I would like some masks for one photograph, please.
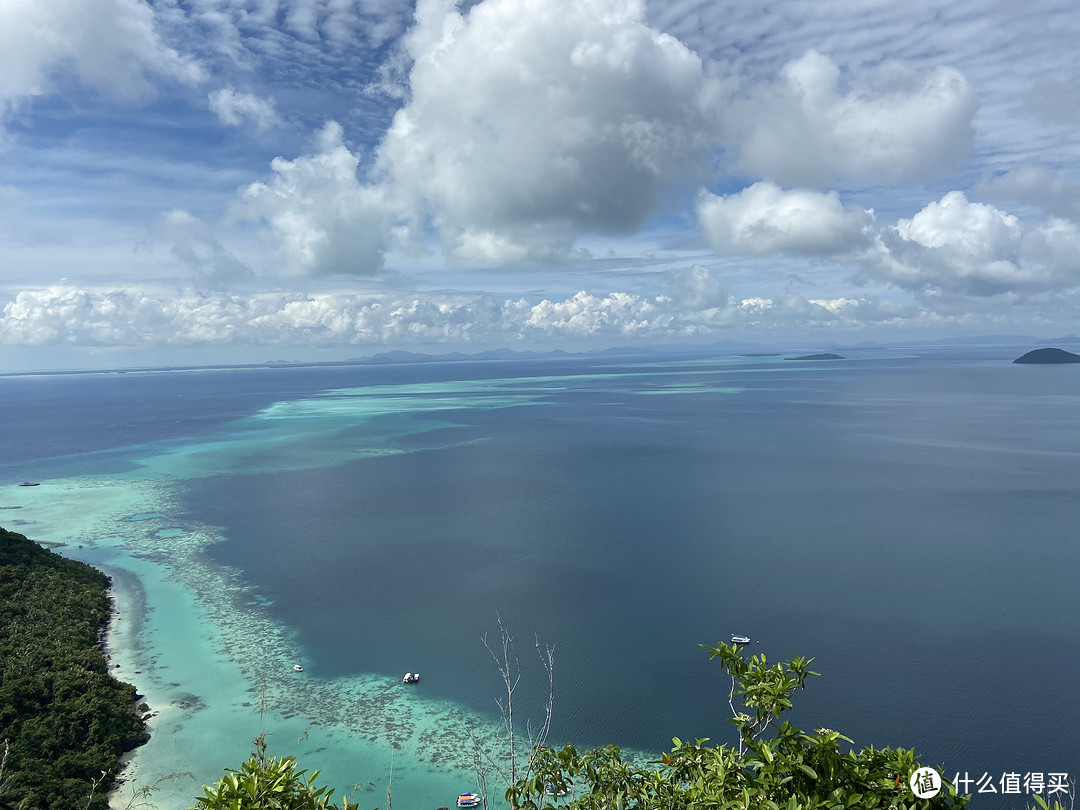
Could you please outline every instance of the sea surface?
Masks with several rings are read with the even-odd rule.
[[[472,739],[496,739],[503,686],[483,638],[496,647],[500,623],[513,635],[522,678],[514,699],[518,725],[541,719],[546,682],[535,646],[555,645],[555,699],[550,744],[617,745],[654,757],[675,737],[732,741],[727,678],[699,646],[744,632],[770,661],[806,654],[819,674],[796,696],[792,722],[803,728],[831,727],[864,745],[912,747],[947,776],[991,777],[999,794],[977,795],[973,807],[1024,807],[1030,796],[1000,796],[1005,773],[1080,774],[1080,704],[1073,689],[1080,659],[1080,366],[1014,366],[1027,347],[850,350],[840,361],[679,354],[420,364],[248,368],[0,376],[0,523],[112,574],[120,612],[109,642],[118,673],[148,696],[153,740],[134,755],[117,806],[146,784],[159,808],[181,808],[250,752],[252,737],[265,731],[272,755],[290,754],[356,801],[382,804],[389,783],[397,807],[446,807],[460,791],[474,789]],[[405,671],[422,673],[415,687],[399,683]]]

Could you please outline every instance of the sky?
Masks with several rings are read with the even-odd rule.
[[[395,349],[425,352],[564,348],[736,341],[817,346],[998,334],[1062,336],[1080,329],[1080,9],[1073,0],[761,0],[461,0],[0,0],[0,369],[349,358]]]

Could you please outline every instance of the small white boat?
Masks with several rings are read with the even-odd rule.
[[[410,684],[414,684],[419,682],[420,678],[420,674],[407,672],[402,679],[402,683]]]
[[[481,799],[479,795],[475,793],[463,793],[458,796],[457,801],[457,807],[462,808],[477,807],[480,803]]]
[[[299,665],[300,664],[295,664],[293,667],[294,671],[300,672],[303,671],[303,666]]]
[[[731,644],[748,644],[751,639],[745,635],[733,634],[731,637]]]

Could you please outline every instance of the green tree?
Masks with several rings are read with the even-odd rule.
[[[713,647],[701,644],[731,677],[729,702],[738,736],[737,745],[710,745],[707,738],[686,743],[676,738],[672,749],[644,768],[625,761],[619,748],[610,746],[579,752],[570,744],[559,750],[539,746],[533,751],[534,773],[512,785],[505,795],[513,807],[522,810],[540,810],[555,803],[557,797],[574,793],[568,802],[558,801],[571,810],[709,810],[767,809],[774,810],[846,810],[850,808],[936,809],[965,807],[971,798],[957,795],[948,780],[943,780],[940,794],[930,799],[917,799],[909,786],[910,775],[922,765],[914,750],[870,747],[857,752],[846,747],[852,740],[824,727],[807,734],[781,718],[792,706],[792,697],[814,673],[809,668],[811,660],[800,657],[770,665],[763,655],[745,656],[741,646],[720,643]]]
[[[0,762],[0,806],[102,810],[108,806],[107,794],[118,771],[121,755],[147,739],[135,688],[111,677],[101,641],[110,616],[107,576],[93,568],[48,551],[22,535],[0,528],[0,746],[5,754]]]
[[[334,790],[315,785],[320,771],[297,770],[297,763],[294,757],[267,757],[264,734],[260,734],[254,741],[256,751],[238,770],[228,769],[225,776],[214,785],[204,787],[204,795],[198,798],[191,810],[339,810],[337,806],[329,803]],[[348,810],[357,807],[344,798],[340,810]]]

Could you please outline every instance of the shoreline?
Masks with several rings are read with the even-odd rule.
[[[151,698],[142,691],[138,676],[142,674],[131,659],[137,648],[136,643],[146,602],[144,592],[138,578],[124,569],[112,567],[102,569],[110,579],[108,594],[110,605],[110,619],[103,632],[102,647],[108,666],[109,676],[116,680],[133,686],[136,691],[135,709],[144,725],[144,735],[141,742],[122,753],[117,774],[109,794],[109,805],[116,810],[126,810],[132,803],[119,795],[129,783],[134,760],[141,748],[150,742],[155,730],[154,720],[158,713]]]

